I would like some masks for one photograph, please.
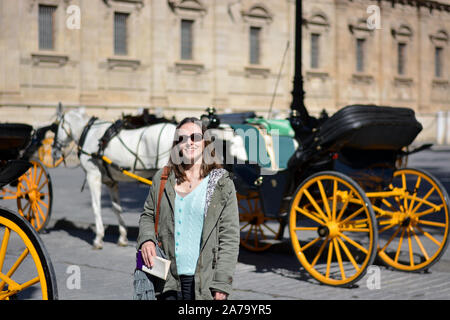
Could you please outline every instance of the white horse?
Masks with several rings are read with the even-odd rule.
[[[103,245],[104,229],[101,213],[101,188],[103,183],[107,186],[112,202],[112,208],[118,219],[120,236],[117,245],[127,246],[127,230],[121,214],[122,210],[119,197],[117,181],[134,181],[119,171],[92,156],[99,151],[99,141],[112,123],[107,121],[96,120],[87,132],[83,145],[79,146],[80,138],[90,119],[83,109],[75,109],[64,114],[60,113],[58,117],[59,122],[54,145],[54,160],[61,152],[61,147],[67,146],[71,141],[75,141],[81,149],[79,158],[81,166],[86,174],[86,180],[90,190],[93,210],[95,219],[96,235],[93,245],[94,249],[101,249]],[[104,150],[103,155],[107,157],[120,167],[141,176],[148,177],[154,174],[156,170],[167,164],[169,158],[176,127],[173,123],[160,123],[138,129],[128,130],[121,130],[118,135],[111,139]]]

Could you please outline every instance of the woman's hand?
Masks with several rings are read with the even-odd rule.
[[[141,250],[144,263],[147,267],[153,267],[154,263],[153,261],[153,257],[156,256],[156,247],[154,242],[152,241],[148,241],[144,243],[143,243],[141,247]]]
[[[214,293],[214,300],[226,300],[227,298],[227,294],[222,292],[216,291]]]

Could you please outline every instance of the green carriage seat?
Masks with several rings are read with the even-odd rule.
[[[295,133],[293,129],[290,124],[289,120],[285,119],[274,119],[252,118],[248,118],[250,119],[246,119],[247,123],[260,125],[264,126],[268,133],[271,134],[277,134],[281,136],[295,137]]]

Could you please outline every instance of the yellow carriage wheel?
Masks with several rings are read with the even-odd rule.
[[[52,264],[44,246],[37,233],[29,224],[27,221],[20,216],[4,208],[0,208],[0,300],[27,298],[47,300],[52,300],[57,299],[57,293],[56,280]]]
[[[266,217],[261,207],[259,193],[256,191],[251,191],[246,195],[244,195],[237,193],[237,198],[239,211],[240,225],[240,242],[241,246],[250,251],[259,252],[267,250],[272,246],[274,242],[280,239],[284,225],[281,218]]]
[[[38,155],[39,159],[43,165],[44,164],[47,167],[52,168],[56,167],[63,161],[63,157],[62,156],[58,159],[53,159],[52,151],[52,147],[54,139],[52,138],[47,138],[43,140],[42,139],[42,144],[38,149]]]
[[[393,180],[390,186],[391,190],[397,191],[398,195],[382,199],[381,210],[377,210],[379,229],[379,244],[378,255],[387,265],[400,270],[416,272],[426,270],[439,260],[447,247],[449,234],[449,199],[446,190],[435,177],[425,171],[414,169],[400,169],[395,172]]]
[[[50,219],[52,208],[52,185],[50,176],[43,165],[37,161],[30,161],[33,165],[26,173],[19,178],[16,194],[18,211],[25,219],[29,221],[35,230],[40,231],[44,229],[48,223]]]
[[[324,284],[335,286],[350,286],[359,280],[366,272],[367,267],[372,264],[376,255],[377,237],[377,225],[375,215],[369,201],[361,187],[353,180],[347,176],[338,172],[324,171],[313,175],[305,180],[298,188],[294,195],[289,212],[289,228],[293,249],[300,263],[315,279]]]

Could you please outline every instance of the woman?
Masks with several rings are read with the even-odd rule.
[[[239,218],[234,184],[227,171],[214,160],[214,150],[209,148],[211,141],[205,137],[206,129],[197,118],[185,118],[177,127],[171,157],[168,164],[170,171],[161,201],[158,228],[159,239],[155,239],[155,214],[156,202],[161,180],[162,169],[155,174],[152,187],[140,218],[137,246],[141,249],[144,263],[148,266],[152,266],[153,258],[156,254],[156,245],[159,241],[166,256],[172,261],[169,273],[161,295],[161,299],[181,299],[185,300],[214,299],[221,300],[226,299],[231,292],[233,275],[237,261],[239,246]]]

